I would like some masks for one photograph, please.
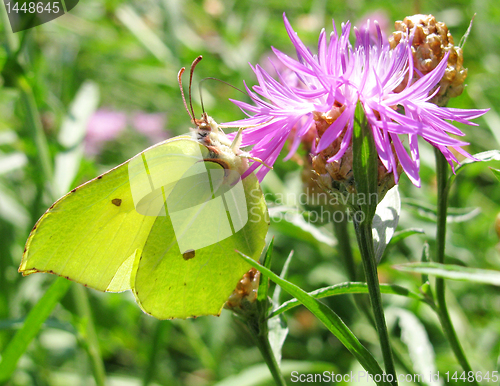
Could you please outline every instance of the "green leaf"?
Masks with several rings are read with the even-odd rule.
[[[401,341],[407,346],[409,355],[412,363],[415,374],[436,374],[435,355],[433,348],[428,335],[422,323],[413,313],[401,308],[392,307],[387,310],[388,319],[392,318],[396,319],[401,330]],[[430,377],[423,377],[425,384],[433,384],[425,381]]]
[[[29,344],[38,333],[45,320],[49,317],[54,308],[69,289],[71,282],[61,277],[56,279],[50,287],[31,310],[27,316],[23,326],[14,336],[2,354],[2,360],[0,363],[0,384],[6,381],[10,378],[16,367],[18,361],[27,349]]]
[[[283,289],[296,298],[314,314],[340,341],[356,358],[364,368],[371,374],[378,374],[382,375],[383,371],[377,362],[368,350],[364,347],[350,330],[333,310],[310,295],[297,286],[281,278],[268,269],[261,266],[249,257],[240,252],[241,257],[249,264],[260,270],[262,274],[266,275]],[[382,380],[376,384],[390,386],[390,383],[384,381],[381,375]]]
[[[286,279],[286,277],[291,260],[294,254],[294,251],[292,250],[286,260],[283,266],[282,272],[281,272],[280,276],[282,279]],[[281,292],[281,286],[277,285],[273,294],[273,301],[275,305],[279,304],[279,300]],[[269,268],[271,267],[267,267],[265,268]]]
[[[372,224],[372,232],[373,236],[375,257],[378,264],[380,261],[386,248],[394,234],[396,228],[398,224],[401,207],[401,202],[397,184],[388,191],[384,198],[377,206],[374,218]]]
[[[288,327],[284,315],[277,315],[279,316],[272,317],[268,319],[268,339],[272,350],[278,364],[280,364],[282,353],[282,348],[288,334]],[[294,251],[291,251],[284,264],[280,277],[285,280]],[[281,286],[276,285],[273,295],[273,309],[278,305],[281,291]],[[267,281],[270,279],[266,277]],[[268,265],[266,268],[270,268]]]
[[[141,43],[147,49],[163,64],[168,64],[168,68],[177,68],[178,66],[176,57],[172,54],[170,50],[158,36],[144,21],[135,11],[133,8],[127,5],[121,5],[115,12],[116,17],[118,18]]]
[[[403,271],[425,274],[453,280],[475,282],[500,286],[500,271],[488,270],[464,267],[456,265],[450,265],[435,263],[414,263],[399,265],[395,265],[394,268]]]
[[[498,169],[497,169],[490,167],[490,169],[498,180],[500,181],[500,170]]]
[[[378,202],[372,199],[372,195],[378,193],[378,157],[371,130],[364,114],[364,111],[360,103],[356,107],[356,116],[353,128],[353,170],[357,194],[360,200],[358,200],[360,209],[365,215],[364,221],[368,223],[372,221]]]
[[[493,161],[500,161],[500,150],[491,150],[475,154],[472,156],[480,161],[484,162]],[[451,174],[449,178],[449,186],[454,181],[456,177],[465,167],[474,163],[479,162],[468,158],[463,160],[459,166],[455,170],[455,174]]]
[[[78,333],[75,329],[74,325],[68,322],[63,322],[56,319],[48,318],[42,325],[42,327],[51,328],[60,330],[68,332],[76,335]],[[23,327],[26,320],[25,316],[24,318],[12,319],[4,320],[0,321],[0,330],[7,329],[13,329],[18,330]]]
[[[83,146],[82,142],[85,137],[88,121],[97,108],[99,100],[99,90],[97,84],[87,80],[80,88],[70,106],[68,113],[64,119],[58,137],[58,142],[66,149],[55,156],[55,168],[54,179],[56,192],[55,193],[58,198],[69,190],[78,171],[83,153]]]
[[[480,161],[484,162],[493,161],[500,161],[500,150],[490,150],[484,152],[478,153],[473,155],[473,157]],[[467,158],[461,162],[460,166],[456,167],[455,174],[457,174],[461,171],[468,165],[478,162],[478,161]]]
[[[283,314],[282,314],[275,317],[268,319],[267,323],[268,325],[268,340],[277,363],[280,364],[282,356],[282,348],[288,334],[289,330],[285,319]]]
[[[257,300],[259,301],[263,301],[267,300],[268,295],[269,283],[269,279],[265,280],[261,276],[258,289],[257,296]],[[272,255],[274,240],[274,236],[271,240],[264,256],[264,260],[262,263],[266,268],[270,268],[272,259]]]
[[[366,283],[358,282],[346,282],[344,283],[340,283],[332,286],[324,287],[308,293],[311,296],[317,299],[333,296],[348,294],[368,294],[368,287]],[[381,293],[397,295],[408,297],[417,300],[424,300],[420,295],[405,288],[397,285],[384,284],[380,284],[380,289]],[[296,299],[292,299],[284,303],[270,314],[270,317],[280,314],[302,304]]]
[[[433,222],[437,222],[437,207],[431,204],[426,203],[416,200],[407,198],[402,202],[407,206],[415,209],[418,215],[423,218],[429,220]],[[447,223],[454,223],[465,222],[470,220],[475,217],[481,213],[481,209],[477,207],[478,208],[455,208],[449,207],[447,210]]]
[[[417,234],[424,234],[425,232],[423,229],[419,228],[409,228],[394,233],[394,234],[389,244],[389,245],[393,245],[406,238],[412,235]]]

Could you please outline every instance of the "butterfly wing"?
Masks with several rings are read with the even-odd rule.
[[[152,228],[141,255],[135,275],[135,283],[133,288],[137,301],[144,311],[160,319],[182,318],[220,314],[223,306],[241,278],[250,267],[235,253],[236,249],[258,260],[263,249],[269,223],[265,201],[256,177],[252,174],[236,183],[224,184],[221,180],[228,177],[227,172],[214,162],[204,162],[203,166],[208,170],[204,173],[193,174],[196,178],[184,178],[185,184],[179,183],[170,194],[165,205],[166,216],[158,216]],[[176,234],[174,239],[164,236]]]
[[[134,200],[138,193],[132,191],[131,186],[139,186],[138,182],[145,177],[137,167],[130,168],[129,164],[136,165],[147,159],[153,171],[161,167],[168,174],[172,176],[182,174],[207,154],[208,150],[187,136],[180,136],[156,145],[144,151],[125,163],[75,189],[57,201],[39,220],[31,232],[28,239],[19,271],[26,275],[37,272],[47,272],[57,274],[98,290],[117,292],[132,288],[130,280],[134,264],[140,255],[157,217],[138,213]]]
[[[234,171],[225,170],[216,162],[204,162],[209,156],[207,147],[183,135],[151,147],[125,163],[75,189],[59,200],[40,218],[29,236],[19,271],[26,275],[37,272],[47,272],[57,274],[98,290],[116,292],[132,289],[139,304],[145,312],[162,319],[219,314],[223,305],[243,275],[250,268],[235,253],[236,248],[257,260],[260,255],[268,227],[267,207],[257,180],[253,174],[242,180],[229,178]]]

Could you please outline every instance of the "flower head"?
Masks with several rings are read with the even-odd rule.
[[[284,15],[285,27],[297,53],[297,61],[273,47],[273,51],[280,62],[294,73],[295,79],[285,78],[276,69],[278,80],[274,79],[259,65],[252,67],[259,84],[251,90],[245,85],[248,93],[255,103],[251,104],[240,101],[233,101],[250,117],[242,120],[223,124],[227,126],[253,126],[243,131],[243,146],[253,145],[251,153],[270,166],[274,163],[293,129],[293,142],[286,159],[290,158],[296,151],[302,139],[314,125],[323,127],[319,140],[312,148],[313,153],[322,152],[335,142],[335,153],[329,155],[327,162],[336,162],[345,154],[351,143],[356,107],[360,103],[372,131],[380,162],[388,173],[393,173],[397,184],[399,164],[415,185],[420,186],[418,136],[423,138],[441,151],[452,166],[457,160],[450,149],[454,149],[468,158],[473,157],[461,148],[468,143],[448,135],[464,136],[462,132],[448,122],[448,120],[474,125],[470,120],[483,114],[488,110],[467,110],[439,107],[429,102],[435,92],[434,88],[445,74],[448,53],[434,69],[417,80],[407,82],[402,90],[395,91],[408,74],[414,72],[410,38],[403,37],[393,49],[385,41],[379,28],[374,40],[369,31],[369,21],[362,30],[354,29],[356,40],[354,47],[349,42],[351,26],[349,22],[343,24],[339,35],[335,28],[328,38],[324,29],[320,32],[317,54],[313,54],[298,37]],[[262,167],[256,174],[261,181],[268,170]],[[260,166],[257,162],[250,167],[249,173]],[[403,145],[406,140],[409,150]]]

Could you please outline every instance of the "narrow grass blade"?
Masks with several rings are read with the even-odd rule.
[[[335,285],[322,288],[308,293],[308,294],[316,299],[347,294],[368,294],[368,287],[366,283],[358,282],[346,282],[344,283],[340,283]],[[417,300],[424,301],[423,297],[418,294],[398,285],[380,284],[381,293],[405,296]],[[283,303],[283,304],[272,312],[269,317],[275,316],[302,304],[296,298]]]
[[[412,235],[417,234],[423,234],[425,233],[423,229],[419,228],[409,228],[394,233],[394,234],[389,244],[389,245],[393,245],[406,238]]]
[[[500,271],[471,268],[455,265],[450,265],[435,263],[411,263],[409,264],[397,265],[393,268],[403,271],[413,272],[430,275],[453,280],[475,282],[500,286]]]
[[[0,363],[0,384],[8,380],[16,368],[18,361],[27,349],[30,343],[38,333],[42,325],[50,315],[54,308],[69,289],[71,282],[65,278],[59,277],[55,281],[29,313],[22,328],[17,332],[2,354],[2,360]]]

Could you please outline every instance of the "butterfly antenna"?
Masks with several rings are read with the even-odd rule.
[[[199,89],[200,101],[202,109],[203,114],[205,114],[204,103],[203,104],[202,87],[202,82],[208,78],[204,78],[206,79],[201,80],[199,84]]]
[[[202,79],[199,84],[200,99],[202,95],[202,83],[207,80],[215,80],[221,82],[234,89],[240,92],[245,95],[249,96],[251,99],[255,99],[240,89],[229,83],[223,80],[213,77],[208,77],[203,79]]]
[[[185,70],[185,67],[183,67],[179,70],[178,75],[178,81],[182,97],[184,105],[186,110],[190,116],[191,120],[194,121],[194,117],[191,113],[186,102],[185,95],[183,90],[182,81],[182,76]]]
[[[227,82],[217,78],[213,77],[207,77],[200,81],[200,97],[201,95],[201,84],[206,80],[215,80],[223,83],[230,87],[231,87],[236,90],[247,96],[255,102],[259,103],[260,104],[265,103],[261,100],[259,100],[251,95],[242,90],[235,86]]]
[[[194,60],[191,66],[190,72],[189,89],[189,102],[191,110],[192,115],[193,117],[195,116],[194,111],[192,104],[192,93],[191,93],[193,74],[194,74],[194,70],[199,62],[202,60],[202,55],[200,55]]]

